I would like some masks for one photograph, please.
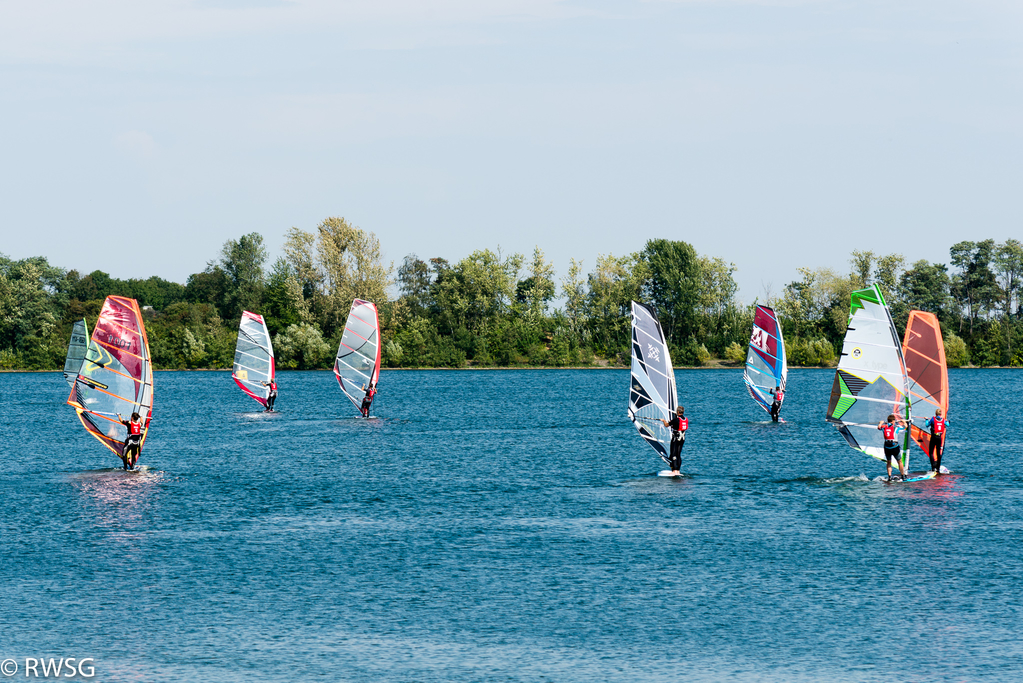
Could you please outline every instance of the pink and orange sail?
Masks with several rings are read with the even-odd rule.
[[[130,420],[132,413],[139,413],[143,426],[142,446],[144,446],[152,416],[153,396],[153,377],[151,357],[141,310],[134,299],[117,296],[107,296],[92,335],[80,370],[74,381],[67,403],[75,408],[81,422],[88,432],[123,460],[127,429],[120,419]]]
[[[912,439],[927,453],[930,437],[922,425],[940,408],[947,419],[949,403],[949,392],[947,366],[941,330],[938,319],[931,313],[914,310],[910,312],[903,343],[903,352],[909,384],[909,395],[912,408],[913,422],[910,429]]]

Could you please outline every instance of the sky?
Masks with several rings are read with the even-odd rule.
[[[290,227],[312,230],[327,216],[341,216],[379,237],[385,259],[398,265],[408,253],[454,261],[483,248],[529,254],[539,245],[563,277],[573,257],[590,272],[599,254],[628,255],[653,238],[685,240],[703,254],[734,263],[743,301],[779,294],[803,266],[848,272],[849,251],[863,249],[944,263],[956,241],[1023,236],[1023,3],[991,0],[576,1],[536,0],[91,0],[0,1],[0,252],[14,258],[41,255],[60,267],[127,278],[157,276],[181,282],[217,256],[224,242],[254,231],[263,234],[273,262]]]

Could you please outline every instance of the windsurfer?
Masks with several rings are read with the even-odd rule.
[[[670,447],[670,452],[669,465],[672,475],[679,475],[681,466],[681,451],[684,445],[686,434],[688,427],[688,420],[684,416],[684,407],[680,405],[677,408],[676,415],[669,420],[660,419],[665,427],[670,427],[672,431],[672,437]]]
[[[944,439],[949,421],[943,418],[943,410],[939,407],[935,412],[934,416],[926,421],[925,425],[930,431],[928,455],[931,464],[931,468],[935,473],[940,473]]]
[[[266,408],[265,412],[274,412],[274,404],[278,394],[276,381],[274,377],[268,382],[261,382],[262,386],[267,386],[270,390],[267,399]]]
[[[784,398],[784,392],[778,385],[774,389],[769,392],[774,399],[770,411],[773,422],[778,422],[779,420],[780,409]]]
[[[372,382],[367,386],[362,387],[365,392],[365,396],[362,402],[360,410],[365,418],[369,416],[370,407],[377,391],[376,385]]]
[[[887,422],[879,422],[877,429],[883,431],[884,441],[884,452],[888,479],[892,480],[892,461],[894,460],[898,469],[902,480],[906,479],[908,475],[901,461],[900,456],[901,447],[899,446],[897,437],[899,432],[905,428],[905,423],[901,418],[897,418],[894,414],[890,414],[887,419]]]
[[[129,470],[134,468],[139,454],[142,438],[142,424],[140,415],[133,411],[130,422],[123,419],[120,413],[117,414],[118,418],[122,424],[126,426],[128,430],[128,434],[124,442],[124,448],[122,457],[125,470]]]

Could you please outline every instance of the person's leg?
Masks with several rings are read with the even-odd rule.
[[[936,464],[935,471],[940,472],[941,466],[941,462],[943,454],[944,446],[944,435],[938,441],[937,445],[936,456]]]
[[[929,440],[928,452],[928,456],[931,468],[934,471],[938,471],[939,467],[937,460],[936,453],[938,444],[935,436],[931,436]]]
[[[778,422],[779,417],[780,403],[774,402],[771,407],[771,417],[774,422]]]
[[[893,455],[891,449],[887,447],[884,448],[886,467],[887,474],[889,481],[892,477],[892,463]]]

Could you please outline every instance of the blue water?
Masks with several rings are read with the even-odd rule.
[[[678,371],[678,387],[691,424],[681,480],[655,476],[664,466],[626,419],[626,371],[384,371],[372,421],[358,419],[329,372],[280,374],[279,414],[260,414],[225,373],[156,373],[154,423],[137,474],[118,472],[116,458],[85,433],[69,407],[61,374],[2,374],[4,448],[0,471],[0,659],[92,657],[98,681],[764,681],[1023,680],[1020,582],[1023,575],[1023,434],[1016,404],[1023,374],[1007,370],[960,370],[951,372],[952,420],[944,463],[956,474],[916,484],[882,484],[883,464],[852,451],[823,419],[833,372],[792,370],[781,425],[772,424],[747,396],[738,371]],[[911,468],[921,469],[926,460],[918,450]]]

